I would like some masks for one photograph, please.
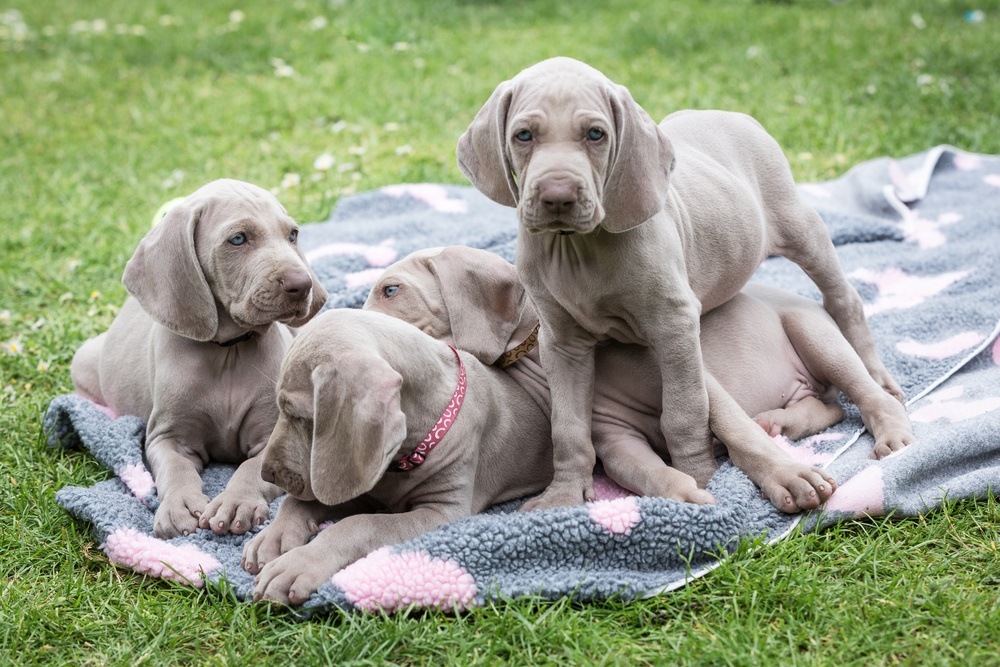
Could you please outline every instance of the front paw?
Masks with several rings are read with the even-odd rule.
[[[254,582],[254,601],[267,600],[293,606],[298,606],[304,603],[318,588],[332,577],[337,568],[321,557],[315,557],[309,553],[308,545],[293,549],[265,565]]]
[[[552,482],[542,494],[525,502],[518,511],[528,511],[558,507],[579,505],[594,500],[593,477],[589,475],[584,478],[565,482]]]
[[[704,489],[718,468],[718,465],[711,453],[711,449],[708,449],[704,454],[697,456],[685,456],[671,457],[670,465],[677,470],[690,476],[694,479],[698,487]]]
[[[204,494],[199,492],[185,495],[172,494],[165,496],[155,514],[153,532],[156,537],[165,539],[192,534],[197,530],[199,518],[203,513],[210,499]]]
[[[272,562],[280,556],[307,543],[310,537],[318,531],[318,527],[311,522],[297,522],[293,525],[280,525],[280,514],[278,519],[266,527],[245,545],[241,562],[241,566],[251,574],[258,574],[266,564]]]
[[[266,498],[259,493],[243,494],[226,489],[208,504],[201,516],[199,523],[200,528],[210,529],[217,535],[223,535],[229,533],[236,535],[242,535],[254,527],[262,525],[270,516],[269,504]]]

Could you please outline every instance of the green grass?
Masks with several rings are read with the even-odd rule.
[[[71,390],[67,366],[78,344],[107,327],[124,297],[120,271],[161,203],[224,175],[278,189],[282,201],[300,221],[324,219],[341,195],[399,181],[465,182],[454,163],[455,141],[497,83],[539,59],[559,54],[585,59],[624,85],[655,118],[682,107],[725,108],[753,113],[778,138],[801,181],[830,178],[868,157],[911,154],[941,142],[984,153],[1000,153],[1000,2],[746,1],[571,2],[556,0],[306,1],[274,3],[10,0],[0,12],[0,342],[18,352],[0,354],[0,664],[356,663],[671,664],[1000,664],[1000,555],[996,539],[1000,512],[995,499],[954,503],[921,519],[858,521],[763,548],[748,544],[721,567],[680,591],[631,604],[504,603],[456,617],[426,613],[388,618],[337,616],[301,623],[265,606],[238,604],[226,590],[194,591],[109,566],[89,532],[54,503],[53,493],[66,484],[87,485],[108,477],[85,453],[49,451],[39,434],[39,417],[50,397]],[[330,170],[312,168],[324,152],[336,158]],[[965,11],[983,9],[984,23],[965,22]],[[293,68],[293,77],[280,77],[277,58]]]

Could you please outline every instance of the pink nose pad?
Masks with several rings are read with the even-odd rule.
[[[282,276],[281,283],[282,287],[287,294],[294,300],[300,300],[305,299],[311,289],[312,283],[310,275],[303,271],[290,271]]]
[[[571,181],[559,179],[545,182],[539,187],[539,198],[546,210],[550,213],[556,215],[566,213],[572,209],[578,200],[578,186]]]

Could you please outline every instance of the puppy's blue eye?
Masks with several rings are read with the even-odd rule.
[[[399,285],[387,285],[382,290],[385,297],[390,298],[394,296],[399,290]]]
[[[605,135],[604,131],[598,128],[591,128],[587,134],[588,139],[592,141],[598,141],[602,139]]]
[[[532,138],[532,134],[530,130],[525,129],[516,133],[515,136],[516,139],[521,142],[529,142]]]
[[[289,239],[291,243],[295,243],[297,241],[298,231],[299,230],[292,230],[289,235]]]
[[[239,233],[229,238],[228,241],[231,245],[240,246],[246,243],[247,239],[246,235],[242,233]]]

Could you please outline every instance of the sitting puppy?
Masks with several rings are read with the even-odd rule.
[[[424,334],[414,326],[381,313],[339,308],[322,314],[301,330],[282,365],[278,388],[279,419],[263,455],[262,476],[289,491],[274,520],[244,548],[244,567],[258,574],[255,597],[299,605],[336,572],[381,546],[399,543],[448,522],[473,514],[493,504],[539,492],[552,479],[550,425],[542,411],[505,373]],[[352,514],[343,504],[363,496],[391,513]],[[308,543],[304,542],[323,520],[346,515]]]
[[[298,227],[275,198],[260,187],[234,180],[220,180],[207,184],[177,205],[144,237],[125,269],[123,281],[130,295],[107,332],[85,342],[74,357],[70,372],[77,392],[119,414],[137,415],[147,422],[145,452],[161,501],[154,518],[154,534],[162,538],[191,533],[200,525],[219,533],[242,534],[269,516],[268,504],[281,490],[260,480],[260,454],[277,418],[274,384],[282,357],[293,336],[285,325],[300,326],[314,316],[328,298],[297,244]],[[242,463],[224,492],[211,502],[203,493],[200,473],[207,462]]]
[[[709,370],[710,422],[713,432],[727,447],[735,464],[747,473],[780,511],[791,512],[814,508],[832,494],[835,482],[823,471],[796,463],[768,437],[768,433],[798,439],[826,429],[843,418],[841,406],[820,399],[833,397],[838,387],[860,407],[863,419],[876,438],[873,456],[882,457],[913,441],[904,407],[876,384],[832,320],[817,303],[774,288],[751,284],[733,299],[702,317],[700,334],[705,366]],[[548,388],[535,343],[538,319],[518,280],[515,267],[496,254],[461,246],[419,250],[387,268],[372,288],[364,307],[400,317],[435,337],[473,353],[482,363],[498,364],[548,412]],[[656,453],[664,438],[659,427],[661,382],[651,351],[638,346],[611,344],[597,348],[592,428],[596,452],[608,474],[622,486],[640,494],[704,503],[692,491],[693,479],[668,467]]]

